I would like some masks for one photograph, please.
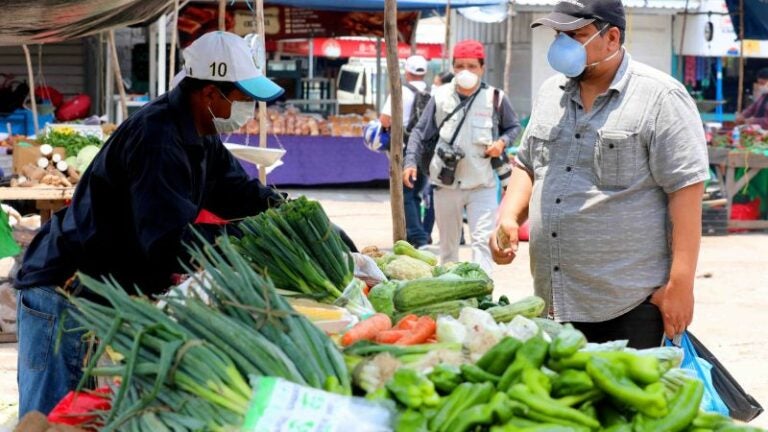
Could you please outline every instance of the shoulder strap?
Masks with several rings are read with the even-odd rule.
[[[466,115],[480,91],[478,89],[471,97],[466,104],[460,104],[454,112],[466,105],[466,109],[464,109],[464,114],[461,119],[454,132],[448,145],[452,146],[458,135],[461,129],[466,118]]]
[[[404,81],[403,84],[403,86],[409,89],[415,95],[419,93],[420,93],[420,91],[408,81]]]

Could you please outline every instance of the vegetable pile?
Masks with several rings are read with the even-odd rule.
[[[384,384],[367,390],[369,399],[390,399],[396,402],[401,413],[395,430],[404,432],[417,431],[432,431],[457,432],[487,430],[494,432],[535,431],[592,431],[596,430],[638,432],[721,431],[760,430],[734,424],[729,418],[699,410],[705,386],[678,367],[681,361],[680,351],[673,348],[659,348],[639,351],[621,348],[620,344],[588,345],[583,334],[569,325],[563,326],[552,323],[549,327],[553,336],[541,329],[525,340],[507,336],[480,357],[476,362],[457,365],[439,364],[425,372],[405,367],[398,368]]]
[[[195,278],[209,299],[209,304],[197,297],[183,297],[177,292],[164,296],[165,310],[160,309],[145,297],[131,297],[115,283],[103,283],[81,275],[82,281],[98,298],[93,301],[78,297],[69,299],[79,308],[74,319],[83,326],[92,330],[101,343],[86,370],[84,380],[94,376],[119,376],[121,383],[112,397],[112,408],[100,418],[104,429],[158,430],[158,424],[174,430],[219,430],[241,426],[253,391],[248,382],[248,376],[266,376],[281,377],[299,384],[345,394],[350,392],[350,380],[343,358],[333,342],[308,320],[294,311],[283,297],[278,295],[270,279],[259,275],[224,237],[215,249],[211,244],[191,251],[196,266],[206,271]],[[96,363],[108,346],[124,358],[117,366],[96,367]]]
[[[271,209],[256,216],[244,220],[240,225],[246,234],[239,240],[233,240],[241,254],[249,260],[254,268],[261,273],[269,276],[279,289],[289,291],[327,303],[333,303],[353,280],[354,270],[354,263],[349,249],[335,230],[328,217],[318,202],[302,197],[286,202],[276,209]]]

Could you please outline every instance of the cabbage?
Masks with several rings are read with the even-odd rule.
[[[94,145],[90,145],[82,148],[78,153],[76,159],[76,167],[79,172],[83,173],[87,168],[100,150],[100,148]]]

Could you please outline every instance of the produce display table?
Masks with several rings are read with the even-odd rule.
[[[376,153],[369,150],[364,146],[362,137],[297,136],[283,135],[269,135],[266,147],[286,149],[286,153],[282,160],[284,165],[278,167],[267,176],[269,185],[288,186],[310,186],[358,183],[365,183],[373,181],[386,181],[389,177],[389,165],[387,156],[383,153]],[[258,136],[233,133],[230,137],[224,136],[224,141],[239,144],[246,144],[248,138],[248,146],[258,146]],[[241,162],[247,172],[252,176],[258,176],[258,170],[255,165],[245,162]]]
[[[0,187],[0,201],[15,200],[32,200],[36,201],[36,206],[41,212],[41,222],[44,223],[50,219],[52,213],[65,205],[67,200],[71,200],[75,189],[74,187],[67,188],[41,187]]]
[[[710,164],[714,166],[720,184],[724,186],[724,192],[727,199],[728,214],[730,215],[734,196],[755,176],[763,169],[768,168],[768,157],[753,152],[733,150],[726,148],[708,147]],[[757,230],[768,229],[768,220],[729,220],[728,228],[750,229]],[[743,176],[736,181],[735,176],[736,168],[743,168],[745,172]]]

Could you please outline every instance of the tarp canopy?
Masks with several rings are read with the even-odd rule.
[[[743,1],[744,11],[744,39],[753,40],[768,40],[768,3],[764,0],[726,0],[729,13],[731,17],[737,38],[740,36],[740,2]]]
[[[173,0],[2,0],[0,10],[0,45],[12,45],[50,43],[92,35],[113,28],[123,27],[155,19],[162,13],[171,11],[173,7]]]
[[[323,10],[352,11],[384,11],[385,0],[355,0],[351,1],[325,0],[266,0],[265,4],[273,4],[297,7],[306,9]],[[447,0],[397,0],[397,7],[398,11],[444,11],[448,2]],[[496,5],[504,2],[499,0],[450,0],[450,8],[455,9],[469,7],[485,6]]]

